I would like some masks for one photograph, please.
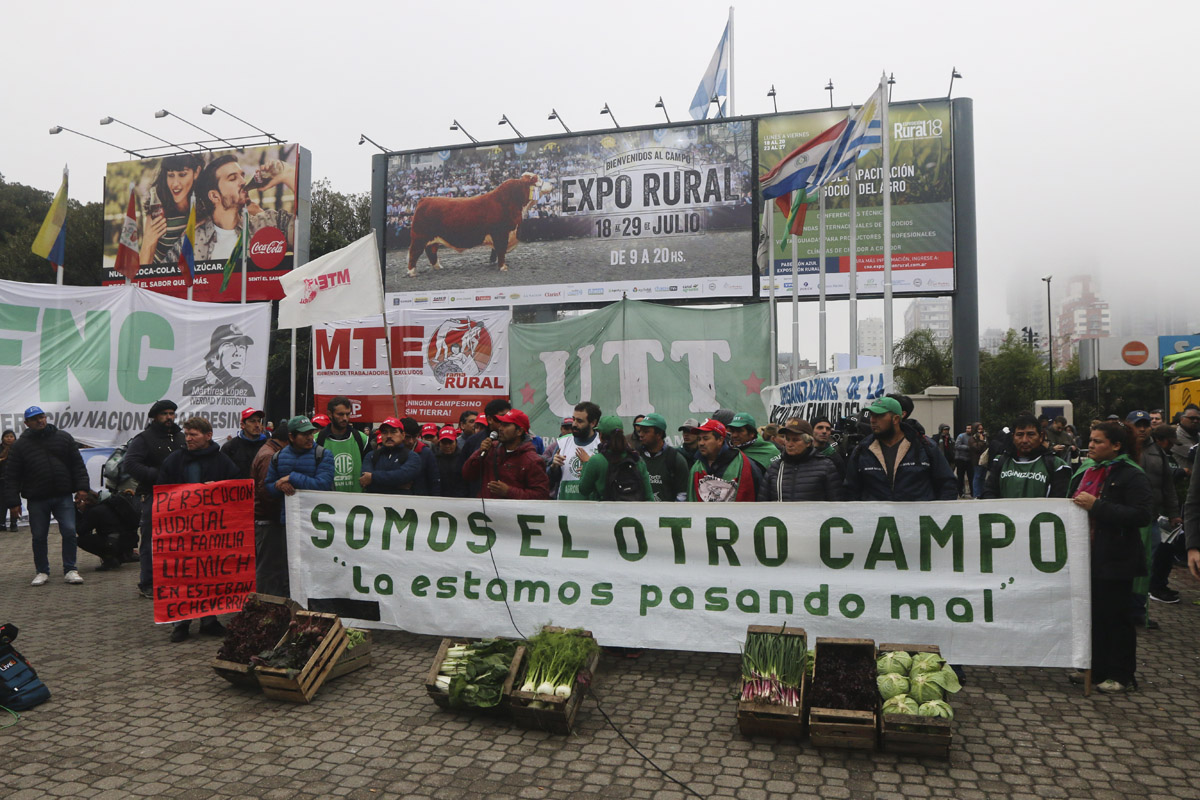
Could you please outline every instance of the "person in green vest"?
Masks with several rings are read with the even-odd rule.
[[[673,502],[686,500],[690,476],[690,464],[685,456],[665,442],[666,420],[659,413],[649,413],[634,424],[635,434],[641,446],[639,452],[646,465],[656,502]]]
[[[765,472],[772,461],[780,456],[780,451],[775,445],[765,440],[759,435],[756,422],[752,416],[744,412],[738,412],[727,426],[729,434],[729,444],[742,452],[753,461]]]
[[[984,499],[1005,498],[1066,497],[1072,474],[1070,466],[1047,448],[1046,438],[1037,419],[1030,414],[1019,414],[1012,424],[1011,443],[991,461],[982,495]]]
[[[625,436],[621,419],[615,415],[601,417],[596,427],[599,443],[597,450],[584,465],[579,483],[579,499],[597,501],[653,501],[654,497],[649,474],[644,460]]]
[[[319,432],[316,438],[316,444],[325,448],[333,459],[334,469],[334,490],[344,492],[363,492],[360,482],[363,460],[369,448],[369,437],[364,433],[354,430],[350,423],[352,408],[351,401],[345,396],[336,396],[327,403],[327,409],[330,420],[330,424]]]

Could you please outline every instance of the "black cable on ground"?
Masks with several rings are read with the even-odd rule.
[[[683,788],[688,793],[700,798],[704,797],[685,783],[676,778],[659,766],[650,758],[638,749],[613,721],[601,706],[599,698],[589,685],[588,692],[595,703],[598,710],[610,726],[627,745],[631,749],[669,780]]]

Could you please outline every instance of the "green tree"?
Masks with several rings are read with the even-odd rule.
[[[930,385],[955,385],[950,340],[940,344],[930,329],[916,329],[897,342],[893,348],[894,375],[898,391],[905,394],[920,394]]]
[[[981,420],[990,432],[1009,424],[1017,413],[1032,410],[1034,401],[1043,397],[1048,387],[1048,371],[1038,352],[1030,348],[1013,329],[1009,328],[996,356],[984,351],[980,351],[980,400]]]
[[[0,174],[0,278],[31,283],[55,283],[56,275],[46,260],[32,253],[31,247],[52,202],[53,192],[5,181]],[[64,284],[99,286],[103,275],[102,260],[103,215],[101,203],[83,204],[69,199],[65,225],[66,229]]]

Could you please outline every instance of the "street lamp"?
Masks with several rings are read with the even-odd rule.
[[[896,82],[894,76],[894,72],[889,75],[887,82],[888,88],[888,100],[890,104],[892,97],[892,88]]]
[[[360,133],[360,138],[358,142],[360,146],[365,142],[369,142],[386,154],[391,151],[381,145],[377,142],[371,139],[364,134]]]
[[[127,149],[107,141],[61,126],[56,125],[51,127],[48,131],[50,135],[56,135],[64,131],[66,131],[118,149],[130,155],[140,158],[146,157],[141,153]]]
[[[609,107],[606,102],[600,112],[603,115],[608,115],[613,123],[615,128],[620,129],[621,127],[615,118]]]
[[[568,127],[554,108],[552,108],[551,112],[548,116],[548,120],[557,120],[567,133],[572,133]]]
[[[454,119],[449,129],[453,131],[460,131],[470,139],[474,143],[478,144],[478,140],[465,130],[456,119]]]
[[[1048,275],[1040,279],[1046,283],[1047,291],[1047,334],[1050,396],[1051,400],[1054,396],[1054,350],[1051,309],[1051,287],[1052,275]]]
[[[767,96],[771,98],[773,103],[774,113],[778,113],[776,98],[776,91],[772,83],[769,92],[768,90]]]
[[[209,116],[213,115],[216,111],[220,111],[225,114],[232,117],[247,126],[253,128],[278,144],[285,144],[284,140],[280,139],[273,134],[269,133],[258,127],[222,108],[216,106],[211,103],[202,107],[201,111],[204,115]]]
[[[952,67],[952,73],[949,87],[947,97],[949,99],[952,92],[953,84],[956,78],[960,79],[963,77],[956,67]],[[1048,279],[1044,279],[1048,281]]]
[[[518,138],[524,138],[520,132],[507,117],[506,115],[502,114],[502,116],[497,125],[503,125],[507,124],[511,128]]]
[[[825,88],[829,92],[830,98],[830,108],[833,108],[833,97],[834,85],[831,78],[830,78]]]
[[[171,116],[204,133],[211,138],[222,142],[232,148],[240,149],[227,140],[222,138],[175,114],[164,108],[155,112],[154,116],[159,119]]]
[[[666,109],[662,96],[661,95],[655,105],[656,108],[661,108],[668,124],[670,124],[669,114]]]
[[[180,145],[176,144],[110,116],[105,116],[99,120],[99,125],[109,125],[115,122],[138,132],[156,139],[170,146],[178,149],[182,152],[189,152]]]

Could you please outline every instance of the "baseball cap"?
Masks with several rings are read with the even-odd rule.
[[[318,414],[311,417],[311,422],[321,428],[326,427],[331,424],[331,419],[326,414]]]
[[[894,398],[885,396],[878,399],[871,405],[865,409],[868,413],[877,414],[892,413],[898,415],[902,415],[902,408],[899,402]]]
[[[488,418],[483,414],[478,414],[475,421],[475,424],[480,427],[484,427],[488,426],[489,422]]]
[[[421,428],[420,434],[422,437],[427,436],[438,436],[439,428],[435,423],[425,423]]]
[[[743,412],[739,412],[727,423],[727,427],[734,428],[757,428],[756,421],[748,414]]]
[[[241,420],[244,421],[255,415],[265,416],[265,413],[261,410],[255,409],[251,407],[248,407],[241,412]]]
[[[290,418],[287,424],[289,433],[303,433],[317,430],[308,417],[301,415]]]
[[[696,429],[699,425],[699,421],[694,418],[689,418],[684,421],[682,425],[678,429],[679,431],[683,431],[691,429]]]
[[[456,428],[450,425],[448,425],[441,428],[437,435],[439,440],[446,439],[457,440],[459,431]]]
[[[400,419],[393,417],[388,417],[380,423],[380,428],[386,427],[390,427],[397,430],[403,430],[403,424]]]
[[[1125,421],[1130,424],[1135,424],[1142,422],[1150,425],[1150,416],[1145,410],[1135,410],[1128,414]]]
[[[718,420],[711,418],[707,418],[700,424],[694,427],[697,431],[712,432],[717,434],[723,438],[726,434],[726,426]]]
[[[565,417],[562,421],[560,427],[564,427],[569,426],[573,427],[574,423],[573,417]]]
[[[523,430],[528,432],[530,425],[529,418],[525,412],[516,409],[512,409],[505,413],[495,416],[493,419],[498,422],[508,424],[515,424]]]
[[[792,419],[787,422],[787,424],[780,428],[780,433],[804,433],[812,435],[813,431],[812,425],[806,421],[801,419]]]
[[[24,419],[28,420],[34,417],[45,414],[45,413],[39,406],[29,406],[24,413]]]
[[[667,425],[664,417],[657,413],[651,413],[647,415],[635,425],[639,427],[653,427],[665,433]]]
[[[712,413],[711,419],[720,422],[724,425],[728,425],[735,415],[732,410],[724,409],[718,409]]]
[[[623,423],[619,416],[613,415],[602,416],[595,429],[602,435],[606,435],[614,431],[623,429]]]

